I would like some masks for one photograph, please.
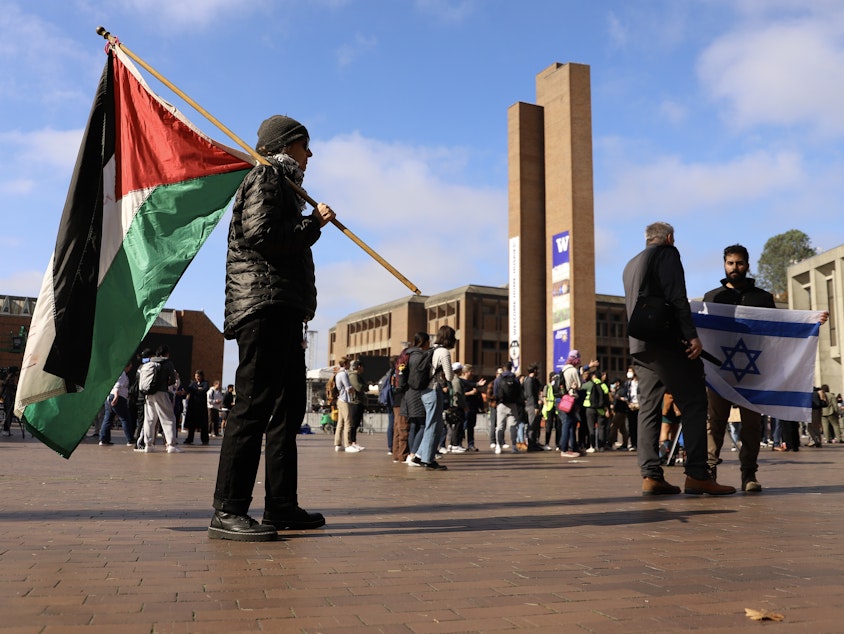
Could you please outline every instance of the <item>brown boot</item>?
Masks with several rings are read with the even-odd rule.
[[[716,480],[712,478],[701,480],[693,478],[687,475],[685,482],[684,493],[696,495],[706,494],[713,495],[727,495],[736,493],[735,487],[718,484]]]
[[[679,494],[681,491],[680,487],[672,485],[667,482],[663,479],[659,479],[647,477],[643,478],[642,493],[643,496],[658,495],[666,495]]]

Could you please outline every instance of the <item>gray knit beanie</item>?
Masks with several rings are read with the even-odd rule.
[[[258,130],[258,140],[255,148],[258,153],[264,156],[278,153],[284,147],[302,138],[309,139],[309,134],[305,126],[293,119],[284,115],[275,115],[262,122]]]

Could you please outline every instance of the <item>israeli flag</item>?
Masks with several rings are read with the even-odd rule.
[[[735,404],[783,420],[810,421],[814,373],[822,312],[814,311],[761,308],[690,301],[693,320],[704,350],[718,360],[714,364],[711,359],[704,361],[707,384],[722,397]]]

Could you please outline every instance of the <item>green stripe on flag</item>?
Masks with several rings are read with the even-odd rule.
[[[242,170],[155,188],[138,210],[123,242],[98,289],[91,359],[85,389],[81,392],[65,394],[25,407],[25,420],[33,435],[67,459],[82,440],[124,367],[156,319],[185,270],[219,221],[234,193],[249,170]]]

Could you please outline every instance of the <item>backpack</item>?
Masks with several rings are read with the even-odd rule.
[[[151,359],[142,365],[138,372],[139,379],[138,384],[139,393],[143,395],[149,395],[158,392],[161,383],[162,367],[162,363],[158,360]]]
[[[553,392],[554,398],[559,398],[562,396],[561,387],[561,373],[554,373],[551,380],[551,385]]]
[[[589,392],[590,407],[596,409],[602,409],[606,407],[607,396],[604,392],[603,387],[603,383],[592,381],[590,381],[592,385]]]
[[[393,405],[392,377],[393,371],[392,367],[382,378],[379,383],[379,396],[378,400],[380,404],[390,407],[394,406]]]
[[[326,400],[330,403],[336,402],[339,395],[339,389],[336,384],[335,376],[331,377],[328,381],[326,385]]]
[[[499,392],[501,396],[500,402],[505,403],[519,403],[524,399],[521,385],[517,377],[512,373],[505,373],[500,377]]]
[[[444,416],[446,424],[453,426],[461,425],[464,421],[463,410],[457,407],[448,407],[444,412]]]
[[[410,348],[406,348],[401,351],[397,358],[391,379],[391,383],[395,391],[402,393],[407,392],[408,386]]]
[[[432,379],[432,365],[433,349],[424,350],[416,350],[411,354],[411,358],[415,359],[415,363],[408,363],[408,386],[412,389],[417,390],[426,389]]]

